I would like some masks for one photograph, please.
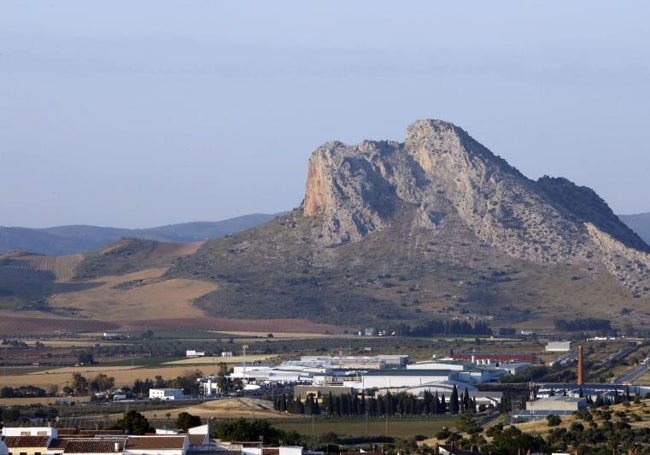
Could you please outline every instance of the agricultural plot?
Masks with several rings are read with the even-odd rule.
[[[294,430],[302,434],[318,436],[331,432],[352,437],[387,436],[402,438],[407,438],[419,435],[432,437],[445,427],[454,426],[455,418],[428,418],[424,419],[392,418],[386,419],[337,419],[305,418],[298,420],[277,420],[273,422],[274,426],[286,431]]]

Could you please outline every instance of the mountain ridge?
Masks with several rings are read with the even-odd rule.
[[[441,308],[459,305],[472,313],[485,315],[484,303],[501,301],[502,307],[519,308],[522,314],[535,314],[530,310],[549,294],[561,299],[568,295],[543,288],[538,284],[545,280],[552,286],[569,290],[575,300],[593,299],[585,280],[595,289],[599,281],[613,287],[611,296],[620,302],[647,298],[650,287],[650,259],[648,245],[626,226],[594,192],[563,179],[546,177],[533,182],[450,122],[424,119],[409,126],[405,141],[364,141],[354,146],[331,140],[316,149],[309,160],[304,202],[297,209],[273,222],[227,238],[208,241],[194,254],[177,260],[168,276],[197,276],[221,282],[221,289],[197,300],[204,309],[244,317],[269,306],[284,314],[301,307],[319,317],[335,318],[330,307],[337,308],[344,320],[358,319],[357,310],[367,319],[371,307],[384,308],[380,313],[416,321],[419,313],[434,316]],[[536,270],[528,275],[561,273],[561,278],[546,277],[538,282],[525,277],[528,293],[512,288],[511,283],[523,280],[522,269]],[[456,269],[462,292],[444,283],[455,279],[447,271]],[[430,306],[415,296],[426,282],[427,296]],[[383,283],[385,275],[398,276],[408,289],[394,282]],[[617,310],[603,307],[602,316],[618,317]],[[489,278],[501,269],[510,282]],[[414,267],[442,277],[412,272]],[[342,303],[327,306],[328,297]],[[381,290],[365,285],[380,282]]]
[[[194,222],[180,223],[149,228],[130,229],[124,228],[103,227],[88,225],[68,225],[45,228],[5,227],[0,226],[0,254],[15,251],[23,251],[49,255],[63,255],[76,254],[101,248],[124,237],[129,237],[166,242],[194,242],[222,236],[258,225],[271,219],[277,215],[265,214],[250,214],[214,222]]]
[[[553,331],[555,319],[601,318],[630,333],[647,332],[650,325],[650,257],[647,244],[619,220],[595,192],[564,179],[545,177],[533,181],[451,123],[424,119],[408,127],[405,141],[364,141],[354,146],[331,140],[317,148],[309,159],[304,201],[297,208],[252,228],[189,246],[126,238],[105,248],[83,255],[67,265],[65,276],[72,276],[72,288],[49,282],[47,289],[59,290],[56,295],[30,301],[47,303],[58,311],[77,311],[71,302],[83,302],[83,314],[88,318],[104,298],[81,288],[109,282],[114,307],[151,295],[155,300],[155,289],[173,289],[176,297],[207,316],[235,319],[301,319],[350,327],[414,327],[433,320],[459,320],[471,323]],[[11,298],[12,275],[30,267],[33,272],[50,271],[50,264],[30,257],[6,258],[5,294]],[[203,292],[182,298],[185,287]],[[32,287],[25,285],[23,293],[29,297]]]

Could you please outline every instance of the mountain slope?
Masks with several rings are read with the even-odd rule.
[[[365,323],[393,320],[417,321],[423,318],[469,314],[477,318],[499,318],[501,323],[574,315],[587,302],[592,316],[617,318],[621,307],[647,300],[650,282],[648,246],[615,216],[594,192],[561,179],[530,180],[451,123],[428,119],[409,126],[405,143],[365,141],[355,147],[331,141],[316,149],[309,161],[305,198],[301,207],[265,225],[231,237],[207,242],[194,254],[177,260],[168,276],[197,276],[219,282],[221,289],[198,300],[205,311],[237,317],[262,317],[267,312],[284,317],[297,312],[316,319]]]

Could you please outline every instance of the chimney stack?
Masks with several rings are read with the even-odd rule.
[[[578,349],[578,365],[577,380],[577,384],[579,385],[583,385],[583,346],[579,344]]]

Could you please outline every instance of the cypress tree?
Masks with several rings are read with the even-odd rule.
[[[436,390],[434,398],[434,403],[433,410],[435,414],[441,414],[441,404],[440,399],[438,395],[438,393]]]
[[[471,401],[467,387],[466,386],[464,390],[463,401],[463,412],[466,412],[470,410],[471,406]]]
[[[454,385],[450,399],[449,408],[450,406],[450,412],[453,414],[458,414],[460,409],[460,405],[458,391],[456,385]]]

